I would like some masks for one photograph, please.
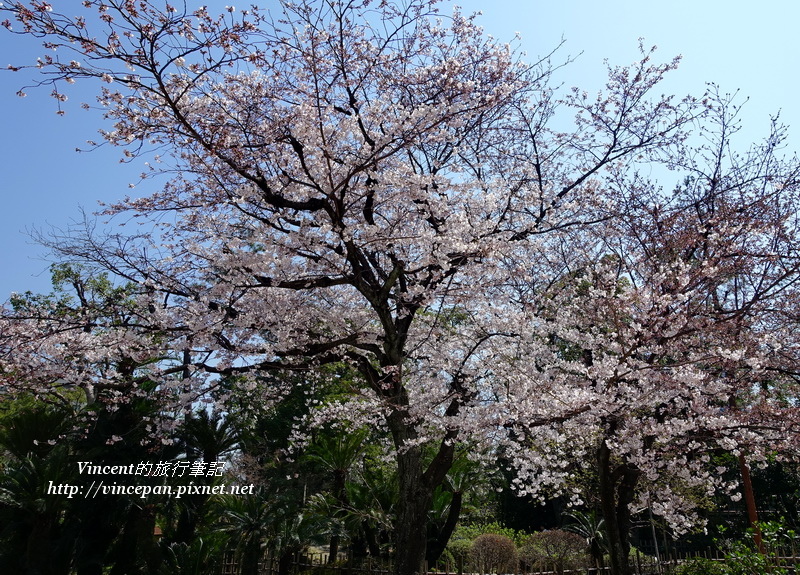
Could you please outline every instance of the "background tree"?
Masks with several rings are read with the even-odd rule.
[[[0,522],[4,526],[0,531],[0,567],[7,572],[38,573],[45,575],[66,575],[69,571],[73,540],[63,524],[62,517],[68,507],[67,499],[47,495],[48,482],[68,483],[75,473],[68,464],[71,449],[66,442],[53,440],[71,432],[72,416],[56,407],[34,402],[28,397],[2,403],[2,413],[0,417]]]
[[[58,486],[60,477],[75,479],[77,461],[99,461],[106,465],[129,465],[177,454],[172,448],[165,416],[174,404],[172,388],[159,386],[150,375],[162,375],[167,363],[153,364],[170,356],[163,347],[167,340],[136,324],[136,309],[129,286],[114,286],[107,276],[77,266],[59,265],[53,267],[54,292],[48,295],[15,294],[0,317],[0,372],[4,377],[6,400],[34,397],[33,407],[8,422],[7,445],[16,444],[18,452],[9,468],[14,475],[27,474],[29,488],[38,493],[37,505],[46,510],[53,506],[60,512],[49,515],[50,530],[63,534],[48,570],[73,570],[82,575],[90,575],[112,565],[111,573],[144,573],[160,561],[153,537],[157,509],[134,496],[73,498],[46,493],[51,481]],[[41,427],[32,436],[25,421],[42,421]],[[44,464],[52,472],[50,477],[35,471]],[[39,450],[34,443],[53,447],[32,458]],[[32,552],[36,562],[45,562],[48,556]],[[140,476],[130,478],[131,484],[150,480]],[[61,423],[54,427],[46,423],[53,416]],[[28,569],[45,568],[31,564]],[[47,541],[46,534],[36,540]]]

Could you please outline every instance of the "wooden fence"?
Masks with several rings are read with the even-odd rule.
[[[392,564],[384,561],[373,561],[368,559],[357,563],[349,562],[343,553],[335,564],[328,564],[328,554],[301,554],[293,557],[289,563],[289,572],[294,575],[324,568],[327,575],[337,574],[346,575],[387,575],[391,574]],[[502,575],[602,575],[608,572],[608,568],[584,568],[577,570],[559,570],[554,566],[551,570],[529,571],[517,570],[512,573]],[[637,575],[658,575],[669,572],[658,570],[658,566],[645,556],[641,556],[634,563]],[[278,559],[267,554],[259,563],[259,575],[280,575]],[[219,575],[240,575],[239,566],[234,555],[226,555],[219,570]],[[427,570],[427,575],[458,575],[458,570],[444,563],[441,570]],[[477,575],[470,566],[466,564],[463,575]]]
[[[288,572],[293,575],[325,568],[325,575],[388,575],[391,571],[391,563],[374,560],[366,560],[356,563],[349,561],[345,554],[340,554],[338,562],[328,565],[328,553],[306,553],[294,556],[288,563]],[[631,565],[636,575],[668,575],[674,571],[676,566],[692,558],[699,557],[714,561],[724,561],[724,554],[718,550],[710,549],[698,553],[657,557],[636,553],[631,556]],[[587,567],[569,570],[559,570],[555,565],[549,570],[528,571],[519,569],[502,575],[604,575],[609,573],[608,567],[603,568]],[[800,558],[793,548],[787,549],[775,556],[775,564],[788,569],[790,573],[800,574]],[[259,575],[280,575],[278,559],[267,555],[259,563]],[[233,555],[227,555],[218,571],[218,575],[240,575],[239,567]],[[426,575],[458,575],[458,571],[445,564],[441,564],[442,569],[428,571]],[[466,565],[462,575],[478,575]]]

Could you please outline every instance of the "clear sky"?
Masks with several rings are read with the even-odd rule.
[[[793,0],[690,0],[649,1],[645,0],[460,0],[465,12],[483,11],[480,21],[487,33],[504,40],[519,32],[530,59],[550,52],[563,38],[566,42],[559,54],[577,56],[577,61],[559,72],[558,81],[594,91],[603,85],[605,58],[612,64],[629,64],[637,59],[638,38],[643,37],[647,46],[658,45],[658,56],[665,61],[681,53],[683,63],[664,86],[664,91],[680,95],[702,92],[706,82],[715,82],[726,92],[738,91],[749,100],[744,109],[745,128],[741,135],[741,147],[767,133],[770,115],[781,111],[781,119],[792,128],[791,150],[800,149],[800,109],[798,105],[800,37],[796,30],[800,17],[800,3]],[[81,217],[81,207],[91,213],[99,200],[110,201],[129,193],[128,184],[136,181],[142,165],[120,165],[119,150],[105,148],[88,153],[74,152],[88,139],[96,139],[101,120],[97,113],[80,110],[80,101],[93,101],[92,90],[72,89],[65,116],[57,116],[55,103],[46,89],[28,90],[24,99],[15,94],[32,77],[0,69],[0,203],[0,302],[13,291],[49,291],[48,261],[44,250],[29,240],[26,229],[63,228]],[[17,37],[0,28],[0,68],[9,64],[32,63],[43,52],[32,39]],[[196,0],[221,11],[231,0]],[[273,0],[264,0],[260,5],[268,7]],[[442,11],[451,10],[444,1]]]

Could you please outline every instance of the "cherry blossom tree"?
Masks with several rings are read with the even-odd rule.
[[[31,394],[70,410],[80,406],[103,406],[113,412],[136,397],[145,398],[160,394],[165,409],[185,404],[179,385],[168,385],[156,392],[156,384],[177,383],[183,367],[179,354],[170,349],[168,336],[137,320],[145,310],[137,306],[134,285],[115,285],[103,271],[86,269],[76,265],[60,264],[52,267],[53,292],[49,295],[14,294],[0,310],[0,371],[7,393]]]
[[[347,418],[360,424],[385,426],[392,437],[400,487],[395,547],[397,574],[421,573],[425,554],[425,519],[434,493],[453,463],[456,443],[473,433],[504,428],[490,408],[500,395],[511,397],[521,383],[519,364],[538,365],[549,355],[542,347],[520,343],[530,327],[542,324],[535,306],[520,306],[530,274],[512,262],[555,260],[570,231],[608,219],[616,172],[636,161],[669,161],[704,108],[695,100],[651,96],[654,87],[677,63],[656,64],[647,50],[631,68],[610,68],[607,89],[595,98],[577,89],[559,97],[551,83],[550,60],[524,64],[512,48],[485,36],[471,16],[438,13],[435,1],[413,0],[406,3],[323,1],[282,2],[274,12],[251,9],[212,16],[207,10],[126,0],[85,0],[82,14],[72,15],[39,0],[5,2],[6,29],[42,38],[47,53],[38,61],[39,83],[51,86],[56,100],[63,101],[68,83],[93,79],[100,82],[99,102],[113,126],[103,132],[104,141],[121,147],[127,158],[146,157],[153,173],[170,172],[175,176],[157,192],[141,198],[128,197],[107,208],[104,215],[150,222],[139,235],[97,231],[92,224],[49,242],[63,258],[88,261],[136,285],[147,325],[170,335],[175,349],[185,349],[182,384],[208,385],[208,375],[239,375],[242,384],[271,368],[307,370],[328,362],[347,362],[361,373],[349,400],[317,410],[320,418]],[[542,397],[567,388],[543,373],[528,371],[525,389]],[[554,424],[582,413],[584,402],[572,413],[568,394],[536,421]],[[550,128],[554,115],[576,118],[568,133]],[[568,318],[583,312],[564,300]]]
[[[629,533],[633,511],[648,508],[667,519],[679,533],[697,524],[696,500],[722,490],[740,497],[738,484],[727,484],[711,463],[714,453],[733,452],[757,463],[776,453],[796,453],[798,425],[797,384],[792,353],[778,354],[796,346],[793,330],[800,268],[800,237],[797,218],[800,165],[795,157],[781,157],[786,131],[776,123],[765,142],[740,155],[731,151],[738,124],[731,98],[711,93],[700,146],[686,147],[671,162],[686,179],[668,193],[630,171],[618,172],[618,202],[609,208],[615,213],[600,225],[582,229],[570,238],[562,233],[562,257],[547,263],[551,282],[542,288],[529,281],[519,286],[521,307],[531,307],[527,348],[519,357],[539,358],[516,378],[506,378],[508,393],[495,407],[506,410],[522,491],[564,490],[576,462],[594,461],[613,574],[628,574]]]
[[[183,368],[180,356],[169,349],[169,337],[137,322],[139,312],[134,295],[135,285],[115,285],[104,273],[71,265],[53,265],[52,273],[54,290],[50,295],[14,294],[0,310],[0,385],[4,409],[15,403],[22,406],[18,418],[8,417],[8,436],[17,440],[16,457],[6,464],[9,476],[30,474],[28,485],[39,497],[26,513],[34,524],[47,525],[22,536],[34,543],[18,567],[49,573],[68,572],[71,568],[82,574],[100,572],[109,560],[120,566],[155,557],[155,540],[136,538],[135,533],[152,534],[156,524],[155,506],[132,498],[65,499],[53,505],[41,501],[55,499],[50,485],[82,481],[75,461],[89,461],[102,454],[105,465],[129,465],[154,458],[168,458],[180,455],[173,410],[181,411],[186,403],[180,377]],[[149,480],[141,475],[128,479],[139,487]],[[27,436],[22,429],[36,429],[37,435]],[[48,421],[60,422],[57,426],[47,425]]]

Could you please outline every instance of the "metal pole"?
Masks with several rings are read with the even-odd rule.
[[[754,540],[759,553],[765,556],[766,552],[763,542],[763,537],[758,522],[758,516],[752,484],[749,467],[745,459],[744,455],[740,454],[738,458],[742,478],[743,488],[749,523],[754,533]]]

